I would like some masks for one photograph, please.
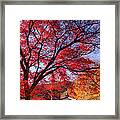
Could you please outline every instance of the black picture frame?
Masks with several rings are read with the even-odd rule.
[[[1,42],[0,52],[1,50],[0,59],[1,57],[0,62],[1,62],[0,67],[0,89],[1,87],[0,92],[0,118],[3,119],[103,119],[105,120],[110,119],[114,119],[118,120],[120,117],[119,118],[120,110],[119,112],[120,107],[119,102],[120,101],[119,94],[119,31],[120,23],[119,19],[120,9],[120,4],[118,0],[109,0],[91,1],[92,0],[88,1],[84,0],[85,1],[80,0],[74,1],[75,0],[57,1],[50,0],[44,1],[13,1],[9,0],[11,1],[1,1],[1,38],[0,42]],[[115,5],[115,115],[5,115],[5,5]]]

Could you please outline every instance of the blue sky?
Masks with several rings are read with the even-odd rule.
[[[95,51],[85,56],[96,62],[100,62],[100,51],[97,47],[95,50]]]

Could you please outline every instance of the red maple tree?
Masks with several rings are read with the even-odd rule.
[[[20,23],[20,98],[23,99],[27,100],[34,99],[60,99],[61,91],[63,92],[67,90],[67,88],[71,82],[72,81],[78,77],[79,77],[82,72],[90,73],[91,74],[95,70],[100,68],[99,62],[99,58],[97,61],[93,58],[93,60],[90,55],[96,56],[95,51],[99,54],[100,44],[100,21],[98,20],[22,20]]]

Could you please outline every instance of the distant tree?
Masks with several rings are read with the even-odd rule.
[[[83,72],[79,75],[77,79],[73,81],[71,85],[69,86],[67,90],[68,92],[69,97],[73,99],[80,100],[91,100],[96,99],[96,100],[100,99],[100,73],[99,69],[93,69],[95,70],[91,70],[88,72]]]
[[[20,23],[20,83],[20,95],[21,99],[30,100],[34,96],[33,92],[34,93],[37,87],[35,86],[41,86],[49,85],[50,89],[50,91],[46,90],[44,93],[42,89],[42,95],[44,94],[47,96],[43,98],[46,99],[57,99],[55,93],[55,85],[57,85],[57,92],[56,94],[62,90],[60,85],[63,84],[64,90],[68,89],[67,88],[67,85],[69,81],[77,79],[77,77],[81,75],[83,72],[91,74],[93,70],[99,69],[100,68],[99,61],[94,60],[94,58],[92,60],[90,56],[93,52],[93,54],[95,58],[95,51],[96,53],[97,51],[99,55],[100,43],[100,21],[98,20],[22,20]]]

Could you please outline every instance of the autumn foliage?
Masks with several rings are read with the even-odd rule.
[[[81,75],[75,80],[74,81],[70,87],[69,85],[67,92],[68,90],[68,95],[72,98],[78,100],[87,100],[100,99],[100,83],[99,81],[100,77],[99,79],[100,74],[99,70],[93,70],[95,71],[91,71],[88,73],[82,73],[82,75]]]
[[[70,100],[74,99],[79,100],[91,100],[95,99],[96,100],[100,99],[100,62],[99,58],[100,42],[100,20],[21,20],[20,23],[20,98],[27,100],[63,100],[65,99]]]

